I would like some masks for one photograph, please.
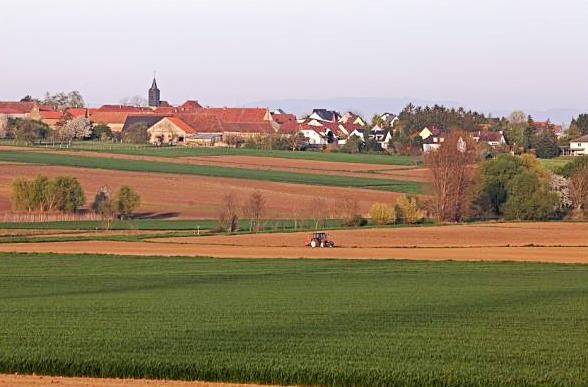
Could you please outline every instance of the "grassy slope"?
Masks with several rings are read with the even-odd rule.
[[[127,171],[165,173],[248,179],[287,183],[366,188],[407,193],[418,193],[422,191],[422,184],[416,182],[388,179],[376,179],[329,175],[311,174],[279,171],[235,168],[216,166],[180,164],[141,160],[127,160],[99,157],[88,157],[55,153],[48,153],[25,151],[0,151],[0,161],[32,163],[65,166]]]
[[[0,259],[0,372],[30,372],[71,375],[173,378],[299,384],[354,385],[458,385],[479,386],[502,385],[584,385],[586,380],[588,313],[588,266],[543,264],[382,261],[231,260],[53,255],[2,255]]]
[[[69,150],[85,150],[106,153],[169,157],[206,156],[229,155],[240,155],[262,157],[272,157],[292,159],[300,159],[322,161],[340,162],[361,163],[391,165],[398,165],[413,166],[420,163],[421,159],[408,156],[381,154],[354,154],[326,152],[298,152],[275,150],[262,150],[239,148],[226,148],[222,147],[210,148],[170,147],[157,147],[145,145],[139,145],[119,144],[84,141],[75,143]],[[0,143],[1,144],[17,146],[23,145],[5,141]],[[58,147],[46,146],[52,149],[61,149]]]
[[[573,160],[573,157],[556,157],[558,158],[546,159],[539,159],[539,160],[544,167],[552,171],[552,172],[556,172],[562,167],[568,163]]]

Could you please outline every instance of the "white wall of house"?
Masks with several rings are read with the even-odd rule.
[[[323,145],[327,143],[326,137],[322,135],[315,130],[309,129],[304,129],[300,131],[307,139],[308,137],[309,144],[314,145]]]
[[[588,142],[570,142],[570,154],[576,156],[588,155]]]

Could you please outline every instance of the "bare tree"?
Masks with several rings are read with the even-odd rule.
[[[266,209],[266,202],[265,198],[261,192],[255,190],[250,196],[246,202],[244,208],[244,212],[249,219],[251,232],[257,232],[261,231],[263,221]]]
[[[472,164],[475,160],[477,152],[475,143],[469,134],[463,131],[455,130],[448,135],[438,150],[432,151],[425,155],[425,162],[432,176],[431,186],[432,190],[431,211],[438,220],[443,221],[458,222],[463,220],[470,206],[469,191],[472,184]]]
[[[570,194],[574,208],[572,216],[579,217],[583,217],[583,213],[588,203],[588,167],[584,167],[573,174],[570,178],[569,186],[570,190]]]
[[[122,105],[138,107],[143,107],[147,106],[147,100],[143,97],[138,95],[134,95],[136,96],[121,98],[120,102]]]
[[[311,201],[309,206],[311,214],[311,219],[313,220],[315,229],[318,230],[322,226],[326,225],[326,220],[328,216],[329,211],[327,202],[323,199],[319,197],[314,197]]]
[[[239,226],[238,204],[236,196],[233,192],[231,192],[224,195],[221,208],[218,219],[219,223],[219,228],[228,232],[235,232],[238,230]]]
[[[359,216],[361,216],[360,211],[359,201],[357,199],[349,197],[344,199],[340,204],[339,209],[339,214],[344,224],[349,225]]]

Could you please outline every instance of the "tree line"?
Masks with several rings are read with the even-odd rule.
[[[556,173],[549,171],[531,154],[518,155],[503,154],[491,159],[482,159],[479,147],[466,131],[454,131],[446,139],[439,149],[425,155],[425,163],[432,175],[431,196],[427,203],[428,211],[438,220],[444,222],[459,222],[469,220],[503,219],[510,220],[544,220],[570,218],[576,219],[585,217],[585,211],[588,200],[588,156],[578,157]]]
[[[11,194],[10,199],[13,209],[17,211],[38,212],[52,212],[77,213],[86,202],[86,197],[81,185],[77,178],[69,176],[58,176],[51,178],[40,174],[36,178],[30,179],[20,177],[13,180],[11,186]],[[130,217],[140,204],[140,195],[128,185],[124,185],[113,195],[108,187],[104,186],[99,189],[90,208],[94,212],[110,223],[116,217],[123,219]]]

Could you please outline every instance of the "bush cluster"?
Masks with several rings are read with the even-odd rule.
[[[404,195],[398,199],[395,206],[391,206],[386,203],[377,202],[372,205],[369,212],[372,222],[377,225],[394,224],[414,224],[421,223],[425,218],[425,211],[423,210],[415,197]]]

